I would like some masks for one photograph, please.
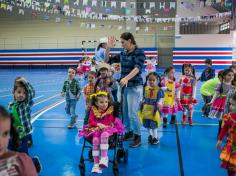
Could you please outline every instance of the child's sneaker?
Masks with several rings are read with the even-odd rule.
[[[153,139],[151,135],[149,135],[148,138],[148,143],[151,144],[152,144],[152,141]]]
[[[108,157],[101,157],[99,164],[99,167],[102,168],[107,168],[108,166],[108,160],[109,162]]]
[[[36,169],[37,173],[40,173],[42,169],[42,165],[41,164],[38,156],[34,156],[33,158],[32,156],[32,160]]]
[[[159,144],[159,139],[154,137],[152,140],[152,144],[155,145]]]
[[[94,165],[91,172],[94,173],[96,173],[101,174],[102,172],[101,167],[100,169],[99,164],[94,164]]]
[[[190,126],[194,125],[193,124],[192,118],[190,117],[189,116],[188,121]]]
[[[131,140],[133,139],[134,135],[132,131],[128,132],[127,131],[124,135],[123,139],[124,141]]]
[[[181,124],[185,125],[186,123],[186,115],[183,115],[182,118]]]
[[[163,128],[166,128],[167,126],[167,118],[163,118]]]

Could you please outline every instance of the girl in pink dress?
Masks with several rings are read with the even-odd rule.
[[[95,94],[90,95],[92,96],[92,105],[89,117],[89,123],[85,126],[83,130],[79,132],[79,135],[87,138],[89,137],[93,137],[92,141],[93,149],[92,153],[94,160],[94,165],[91,172],[94,173],[102,173],[102,168],[107,168],[108,166],[109,159],[108,158],[108,147],[109,149],[108,138],[111,136],[115,133],[122,134],[124,130],[124,126],[119,118],[114,117],[114,108],[112,105],[111,99],[110,95],[106,92],[99,92]]]
[[[174,75],[175,73],[175,69],[172,67],[170,67],[166,69],[164,73],[165,73],[165,77],[162,79],[161,84],[163,90],[165,90],[165,94],[163,104],[161,107],[160,111],[163,113],[164,113],[163,122],[163,127],[167,127],[167,118],[168,114],[171,114],[171,119],[170,124],[175,124],[176,122],[176,114],[178,111],[182,111],[183,109],[182,105],[180,103],[180,86],[179,82],[175,79]]]

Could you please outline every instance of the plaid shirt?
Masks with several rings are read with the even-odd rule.
[[[66,80],[64,83],[62,90],[62,92],[66,93],[66,99],[70,99],[69,91],[69,89],[74,96],[79,96],[81,92],[81,89],[79,83],[76,79],[73,79],[71,83],[70,84],[69,80]]]
[[[17,112],[20,118],[20,120],[25,130],[25,134],[27,135],[31,133],[32,132],[31,115],[31,108],[33,105],[33,98],[35,95],[35,91],[31,84],[27,82],[25,85],[26,89],[27,89],[27,93],[26,98],[24,101],[20,102],[18,102],[15,100],[9,104],[9,110],[12,111],[13,106],[16,105]]]
[[[129,80],[127,86],[130,87],[141,85],[143,84],[143,80],[141,76],[143,65],[144,67],[144,61],[146,58],[145,54],[144,53],[141,49],[137,48],[132,52],[131,53],[127,53],[127,51],[123,51],[119,54],[110,58],[110,64],[115,63],[121,63],[121,79],[128,75],[134,68],[138,68],[139,69],[139,73]]]
[[[94,87],[95,85],[88,84],[84,87],[83,91],[84,93],[84,97],[86,105],[86,110],[89,110],[90,108],[90,95],[94,93]],[[100,89],[98,86],[96,89],[96,91],[97,93]]]

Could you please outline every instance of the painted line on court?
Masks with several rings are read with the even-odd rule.
[[[65,100],[59,100],[61,101],[57,102],[44,110],[34,117],[31,121],[32,124],[42,115],[48,111],[61,104],[65,102]]]
[[[54,95],[39,102],[34,104],[33,107],[47,101],[56,97],[60,95],[61,94],[57,94],[55,95]]]
[[[1,98],[13,96],[12,94],[9,94],[1,96],[0,97]]]
[[[178,129],[178,125],[176,124],[175,123],[176,134],[176,138],[178,153],[179,164],[180,170],[180,175],[183,176],[184,176],[184,172],[183,163],[182,156],[181,147],[179,135]]]
[[[33,113],[32,114],[31,116],[33,117],[37,114],[52,106],[57,103],[63,100],[64,99],[62,99],[58,101],[43,108]]]
[[[46,90],[42,91],[36,91],[37,93],[41,92],[39,93],[47,92],[45,93],[50,92],[60,92],[60,90]]]
[[[43,95],[33,98],[35,100],[40,98],[44,96],[45,95]]]

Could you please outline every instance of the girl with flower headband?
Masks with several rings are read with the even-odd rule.
[[[107,168],[108,166],[109,159],[108,158],[108,147],[109,149],[108,138],[111,136],[115,133],[122,134],[124,130],[124,126],[119,118],[114,117],[114,107],[113,107],[110,95],[106,92],[100,92],[91,95],[92,102],[92,106],[90,112],[89,118],[89,122],[83,129],[83,130],[79,132],[79,136],[83,136],[87,138],[92,137],[92,141],[93,149],[92,153],[94,161],[94,165],[91,172],[94,173],[102,173],[102,168]]]
[[[182,69],[182,74],[183,74],[179,81],[180,85],[181,85],[180,94],[180,102],[183,107],[183,114],[181,123],[184,124],[186,123],[186,113],[188,110],[188,119],[189,125],[192,125],[192,115],[193,105],[197,103],[196,98],[195,100],[196,92],[196,85],[197,83],[195,75],[195,71],[194,67],[190,64],[183,64]]]

